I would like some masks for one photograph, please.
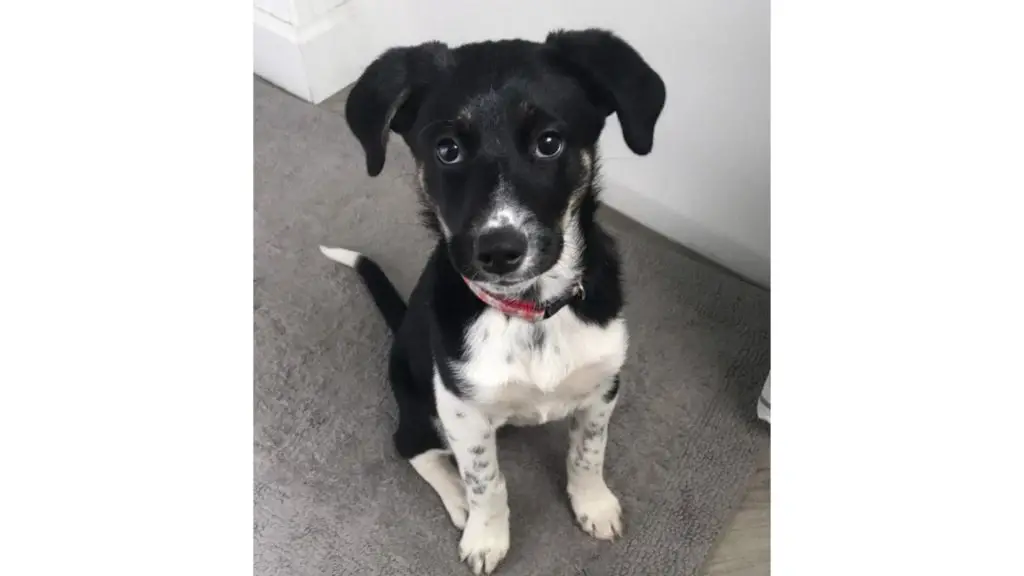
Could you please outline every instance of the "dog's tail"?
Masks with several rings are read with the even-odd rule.
[[[407,309],[407,305],[389,279],[377,264],[365,256],[357,252],[342,248],[320,246],[321,252],[328,258],[356,270],[366,285],[374,301],[384,317],[386,323],[393,333],[397,332]]]

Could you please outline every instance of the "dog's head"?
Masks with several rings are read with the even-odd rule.
[[[445,238],[452,263],[463,276],[500,290],[526,286],[558,263],[568,245],[578,241],[578,224],[572,217],[591,190],[596,170],[596,145],[608,114],[617,113],[626,144],[637,154],[647,154],[652,149],[654,128],[665,102],[665,84],[632,47],[606,30],[552,32],[544,43],[511,40],[463,45],[454,49],[437,42],[391,49],[371,63],[353,87],[346,105],[347,122],[365,150],[368,174],[376,177],[383,168],[389,132],[401,134],[415,158],[424,201]]]

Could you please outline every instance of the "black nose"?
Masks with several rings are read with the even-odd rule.
[[[506,274],[513,271],[520,265],[527,250],[528,245],[525,235],[511,227],[503,227],[498,229],[485,232],[477,238],[475,248],[475,259],[480,269],[491,274]]]

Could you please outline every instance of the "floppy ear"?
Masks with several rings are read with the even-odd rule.
[[[598,28],[578,31],[555,30],[546,38],[546,44],[554,50],[555,58],[567,68],[569,72],[579,80],[594,100],[610,114],[614,111],[618,116],[625,141],[631,150],[643,156],[652,150],[655,124],[664,106],[666,95],[665,85],[661,78],[630,45],[610,32]]]
[[[383,53],[367,67],[350,92],[345,107],[345,114],[349,127],[364,149],[368,174],[376,177],[383,168],[388,137],[391,130],[404,135],[411,129],[426,90],[442,70],[451,64],[451,55],[447,46],[437,41],[416,46],[393,48]]]

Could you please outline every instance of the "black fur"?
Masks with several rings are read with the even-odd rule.
[[[385,274],[376,263],[366,257],[359,257],[356,263],[355,268],[367,286],[384,317],[386,323],[393,333],[397,333],[404,317],[407,307],[402,298]]]
[[[404,135],[408,131],[416,117],[418,106],[425,92],[438,75],[450,62],[448,46],[437,42],[432,42],[413,47],[393,48],[383,54],[370,64],[350,93],[346,104],[346,119],[352,131],[364,148],[368,173],[374,177],[381,172],[385,159],[385,151],[390,130]]]
[[[638,155],[651,151],[655,125],[665,101],[665,87],[661,79],[628,44],[605,30],[555,31],[542,43],[513,40],[469,44],[454,49],[437,42],[388,50],[370,65],[353,88],[346,105],[346,120],[366,153],[368,174],[377,176],[383,168],[388,132],[393,131],[403,138],[415,157],[422,184],[421,195],[427,224],[439,234],[436,245],[405,310],[390,283],[367,258],[358,267],[396,336],[390,359],[390,378],[401,416],[395,440],[399,454],[407,459],[444,444],[432,422],[436,416],[432,383],[435,363],[446,387],[461,395],[464,391],[449,363],[464,357],[464,332],[486,307],[466,286],[464,278],[513,284],[527,281],[551,269],[562,253],[565,222],[575,220],[582,238],[582,284],[586,297],[571,301],[570,308],[582,320],[603,326],[620,314],[623,302],[616,245],[595,220],[599,193],[597,143],[608,114],[617,113],[626,143]],[[483,216],[503,197],[529,213],[530,265],[503,278],[488,277],[473,260]],[[539,151],[544,139],[545,150],[553,149],[552,141],[564,143],[560,153],[548,157]],[[453,165],[441,161],[452,154],[451,141],[461,154]]]

